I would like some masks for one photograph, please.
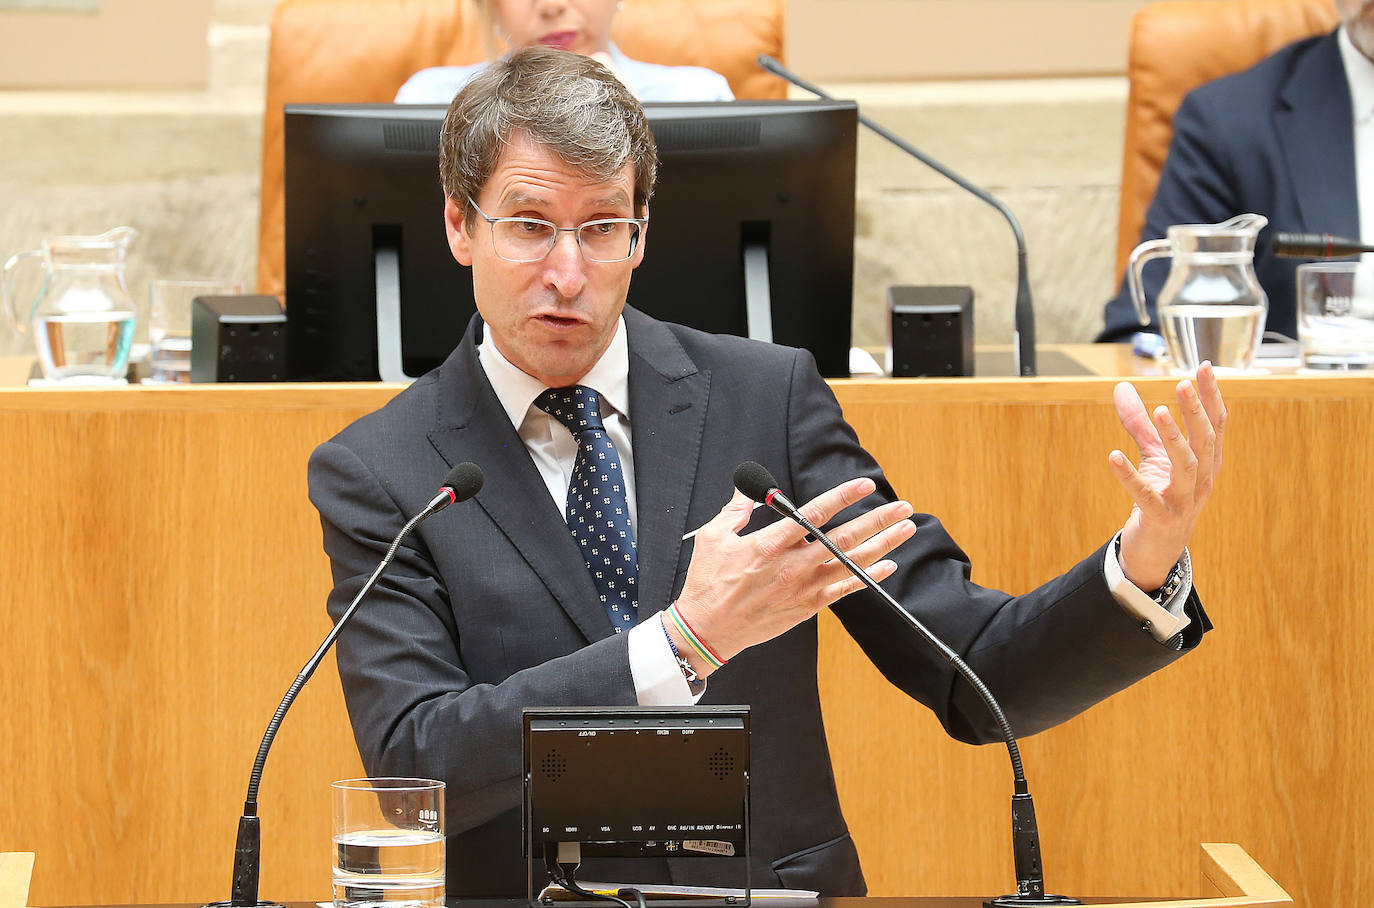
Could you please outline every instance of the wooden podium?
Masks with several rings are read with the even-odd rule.
[[[317,518],[306,497],[305,464],[311,448],[400,390],[382,385],[286,385],[90,390],[0,390],[0,688],[7,696],[0,718],[0,851],[36,851],[31,905],[193,903],[227,896],[236,823],[256,745],[284,690],[329,628],[323,604],[330,580]],[[1050,889],[1087,897],[1133,892],[1180,899],[1195,897],[1196,844],[1221,838],[1238,842],[1307,905],[1340,906],[1374,885],[1374,788],[1361,760],[1371,744],[1370,701],[1361,682],[1374,676],[1374,475],[1367,466],[1374,429],[1374,379],[1275,376],[1222,379],[1231,417],[1224,473],[1192,545],[1198,588],[1217,628],[1196,654],[1021,746],[1036,799]],[[1030,589],[1103,543],[1123,522],[1130,504],[1107,470],[1106,453],[1129,443],[1111,408],[1112,378],[842,381],[834,389],[862,440],[917,509],[938,514],[972,559],[974,581],[1012,591]],[[821,696],[840,796],[874,896],[1002,892],[1011,880],[1006,801],[1011,789],[1004,751],[950,742],[927,711],[887,685],[829,615],[821,616]],[[263,897],[306,901],[329,891],[329,781],[361,774],[332,659],[327,660],[286,719],[262,778]],[[1138,379],[1148,403],[1171,400],[1172,379]],[[1280,898],[1259,893],[1246,876],[1221,887],[1223,898]]]
[[[1198,896],[1193,898],[1162,900],[1095,898],[1084,901],[1095,908],[1203,908],[1284,908],[1293,904],[1291,896],[1278,884],[1237,844],[1205,843],[1201,845]],[[981,908],[981,899],[964,897],[881,897],[820,899],[820,908]]]
[[[1203,899],[1201,904],[1221,908],[1238,908],[1242,906],[1280,906],[1292,904],[1292,897],[1236,844],[1203,844],[1201,867],[1203,880],[1218,891],[1219,898]],[[1181,903],[1174,908],[1185,908]]]
[[[27,901],[35,855],[31,852],[0,852],[0,908],[25,908]]]
[[[1161,901],[1124,901],[1094,900],[1089,903],[1099,908],[1146,908],[1281,908],[1292,905],[1292,898],[1242,849],[1236,844],[1202,844],[1201,849],[1201,892],[1198,898]],[[955,897],[871,897],[867,898],[826,898],[819,900],[819,908],[981,908],[981,900]],[[0,908],[23,908],[34,856],[30,854],[0,854]],[[312,903],[304,903],[298,908],[313,908]],[[512,905],[523,904],[518,900],[509,900]],[[492,900],[474,904],[489,905]]]

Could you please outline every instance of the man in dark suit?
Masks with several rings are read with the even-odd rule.
[[[1374,4],[1364,0],[1337,0],[1343,24],[1336,32],[1292,43],[1247,70],[1210,82],[1188,93],[1175,116],[1173,136],[1154,199],[1148,209],[1140,241],[1162,238],[1170,225],[1218,223],[1245,211],[1264,215],[1269,221],[1255,250],[1255,271],[1270,303],[1265,328],[1296,339],[1296,260],[1274,257],[1268,246],[1273,232],[1309,232],[1358,237],[1360,232],[1354,126],[1363,111],[1352,111],[1351,76],[1367,79],[1374,70]],[[1160,331],[1154,304],[1169,270],[1168,262],[1147,266],[1143,279],[1151,322],[1146,329],[1139,324],[1126,280],[1105,309],[1105,326],[1098,341],[1121,341],[1140,330]]]
[[[798,528],[732,492],[732,470],[748,458],[764,464],[808,513],[983,676],[1022,735],[1063,720],[1193,648],[1209,625],[1192,588],[1185,545],[1220,462],[1224,407],[1209,367],[1178,385],[1183,427],[1162,406],[1149,415],[1129,384],[1117,388],[1118,412],[1143,451],[1139,470],[1119,451],[1108,462],[1137,504],[1123,531],[1066,574],[1019,598],[974,586],[966,558],[934,517],[913,514],[860,445],[807,352],[660,323],[625,305],[632,271],[644,254],[656,155],[643,111],[599,63],[558,51],[529,48],[491,65],[454,100],[443,127],[441,157],[447,235],[457,261],[471,267],[479,316],[441,367],[316,450],[308,473],[336,583],[328,608],[337,619],[406,519],[421,508],[451,464],[471,460],[487,477],[477,498],[419,527],[337,643],[339,669],[358,745],[368,772],[446,780],[449,895],[519,895],[525,889],[519,830],[521,708],[528,706],[747,704],[751,707],[753,881],[845,896],[866,890],[837,799],[817,697],[815,613],[829,605],[887,678],[935,711],[951,735],[975,743],[999,738],[982,704],[948,666]],[[582,878],[741,885],[744,869],[738,859],[704,865],[674,860],[587,861]]]

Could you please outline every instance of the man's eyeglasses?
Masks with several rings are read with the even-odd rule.
[[[486,215],[469,196],[468,202],[490,226],[494,250],[500,258],[515,263],[531,263],[543,260],[553,248],[560,232],[574,232],[582,255],[588,262],[613,263],[624,261],[633,256],[648,219],[616,218],[590,220],[574,227],[560,227],[546,220],[522,217],[494,217]]]

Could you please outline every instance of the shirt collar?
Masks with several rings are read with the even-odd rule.
[[[1357,125],[1374,119],[1374,63],[1356,48],[1343,25],[1339,30],[1338,43],[1347,80],[1350,90],[1354,120]]]
[[[548,386],[516,367],[497,349],[488,326],[478,349],[480,363],[512,425],[518,430],[533,408],[534,401]],[[618,318],[612,339],[605,352],[578,383],[596,390],[605,404],[628,419],[628,350],[623,315]]]
[[[626,71],[626,67],[634,65],[634,61],[630,60],[618,47],[614,42],[608,42],[607,53],[615,67],[623,73]]]

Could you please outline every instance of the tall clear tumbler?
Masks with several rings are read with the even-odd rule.
[[[239,282],[216,280],[158,280],[150,282],[150,310],[148,330],[149,347],[149,383],[189,383],[190,377],[192,307],[194,298],[204,296],[231,296],[242,294],[242,286]]]
[[[425,779],[401,778],[365,778],[332,782],[333,902],[335,908],[443,908],[445,896],[444,782]]]
[[[1374,371],[1374,262],[1355,261],[1305,263],[1297,267],[1298,303],[1298,329],[1304,368],[1318,371],[1347,370]]]

